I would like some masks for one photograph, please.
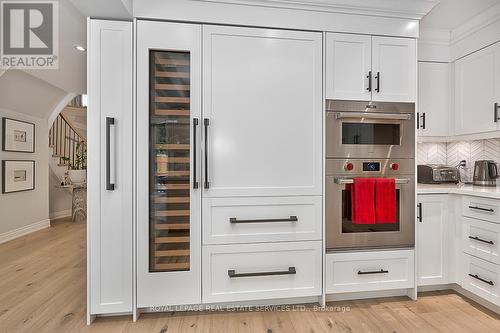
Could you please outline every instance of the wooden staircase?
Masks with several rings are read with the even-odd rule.
[[[84,149],[86,152],[86,141],[85,137],[81,135],[62,113],[60,113],[54,122],[49,132],[49,147],[53,148],[53,157],[59,158],[58,166],[73,166],[80,164],[77,157],[77,153],[78,149]],[[79,169],[86,169],[86,164],[79,165]]]

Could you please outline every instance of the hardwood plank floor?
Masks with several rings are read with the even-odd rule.
[[[403,297],[328,303],[329,307],[339,307],[345,311],[331,308],[327,311],[314,311],[313,305],[308,305],[301,311],[275,311],[201,312],[157,313],[143,314],[138,322],[133,323],[130,316],[99,318],[90,326],[85,326],[86,298],[86,275],[85,224],[61,220],[54,222],[52,227],[0,245],[0,332],[107,332],[150,332],[173,333],[181,332],[242,333],[255,333],[390,332],[500,332],[500,316],[453,292],[432,292],[421,294],[416,302]]]

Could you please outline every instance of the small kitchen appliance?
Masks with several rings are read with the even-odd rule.
[[[460,181],[460,176],[458,168],[437,164],[426,164],[424,165],[417,165],[417,183],[428,184],[457,183]]]
[[[498,172],[498,168],[497,163],[491,160],[479,160],[475,162],[473,180],[473,185],[486,186],[496,186],[496,181],[500,176]]]

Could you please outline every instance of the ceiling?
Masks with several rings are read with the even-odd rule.
[[[477,15],[500,2],[500,0],[440,0],[440,3],[435,6],[421,21],[420,27],[423,29],[436,30],[445,30],[450,31],[458,27]]]

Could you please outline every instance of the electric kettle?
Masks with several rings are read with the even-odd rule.
[[[473,180],[473,185],[488,186],[496,186],[496,179],[499,178],[497,163],[491,160],[479,160],[475,162]]]

